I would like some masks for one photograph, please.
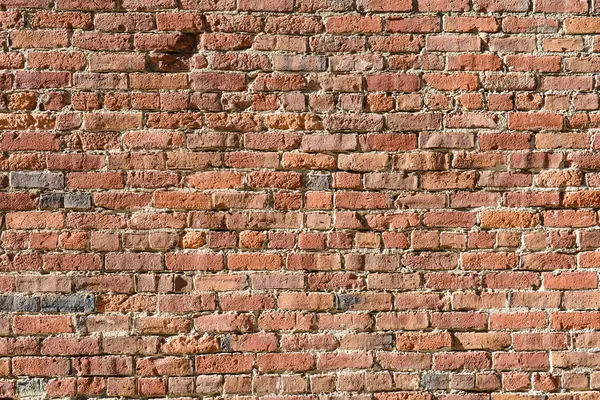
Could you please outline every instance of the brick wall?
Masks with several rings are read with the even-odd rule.
[[[0,109],[0,218],[0,398],[194,397],[284,400],[593,400],[600,399],[600,293],[598,289],[600,181],[599,129],[600,4],[586,0],[81,0],[0,0]]]

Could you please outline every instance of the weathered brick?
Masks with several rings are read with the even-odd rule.
[[[36,172],[11,172],[10,177],[10,186],[17,188],[28,188],[51,189],[62,189],[64,186],[64,177],[62,173]]]
[[[27,297],[19,295],[2,295],[0,298],[0,309],[6,312],[35,312],[39,311],[39,298],[35,297]]]
[[[93,296],[87,295],[61,295],[57,296],[43,296],[40,300],[40,310],[43,312],[93,312],[95,309],[95,300]]]

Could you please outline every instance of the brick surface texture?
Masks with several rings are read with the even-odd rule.
[[[600,202],[600,2],[589,0],[0,0],[0,399],[194,398],[256,400],[600,400],[600,230],[598,226]]]

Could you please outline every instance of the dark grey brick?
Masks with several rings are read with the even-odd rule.
[[[65,208],[78,209],[91,209],[91,196],[89,193],[79,192],[73,193],[65,193],[63,202]]]
[[[424,389],[431,390],[443,390],[448,388],[449,382],[449,376],[444,374],[428,373],[423,375],[422,381],[422,385]]]
[[[75,319],[75,326],[77,331],[83,333],[88,333],[87,316],[76,316]]]
[[[360,297],[355,295],[337,294],[336,295],[336,308],[340,310],[346,310],[352,305],[360,303]]]
[[[39,200],[39,207],[43,209],[53,209],[62,208],[63,204],[63,199],[64,193],[60,192],[49,192],[47,193],[41,193]]]
[[[38,311],[39,307],[38,304],[38,297],[29,297],[18,295],[0,295],[0,312],[33,312]]]
[[[306,185],[308,189],[315,190],[329,190],[331,187],[331,175],[320,174],[318,175],[308,175]]]
[[[35,188],[56,189],[60,189],[64,188],[64,177],[62,173],[40,172],[11,172],[10,177],[10,186],[18,188]]]
[[[45,296],[41,298],[41,312],[93,312],[95,309],[95,298],[91,295],[54,295],[52,296]]]
[[[228,352],[232,351],[231,346],[231,339],[230,335],[225,335],[221,340],[221,349],[224,351]]]

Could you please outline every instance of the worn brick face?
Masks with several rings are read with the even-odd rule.
[[[593,0],[0,0],[0,398],[114,399],[123,398],[313,400],[600,400],[600,287],[600,215],[600,97],[600,4]]]

